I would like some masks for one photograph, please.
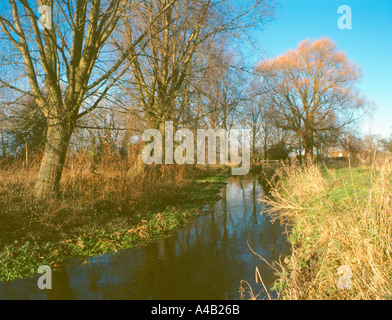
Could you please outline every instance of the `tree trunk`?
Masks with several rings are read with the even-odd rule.
[[[263,146],[264,152],[264,160],[267,160],[268,158],[267,151],[268,153],[267,147],[267,143],[265,142]]]
[[[25,149],[26,147],[25,154],[25,166],[27,169],[28,165],[29,157],[28,145],[27,138],[25,141]]]
[[[304,141],[305,157],[306,162],[308,163],[312,163],[313,161],[313,133],[311,130],[307,130]]]
[[[313,162],[313,158],[314,140],[314,130],[313,132],[314,124],[314,116],[311,114],[306,113],[306,119],[304,123],[304,137],[303,135],[305,154],[305,160],[307,164],[309,164]]]
[[[37,181],[34,189],[34,193],[37,197],[42,198],[58,195],[60,188],[60,182],[67,151],[72,133],[73,127],[66,123],[50,124],[48,120],[47,138],[44,155],[41,164]]]
[[[3,127],[0,127],[1,135],[1,143],[2,157],[6,158],[7,153],[4,136],[4,132],[2,128]]]
[[[252,139],[252,148],[251,146],[252,152],[252,159],[254,165],[256,162],[256,134],[254,129]]]

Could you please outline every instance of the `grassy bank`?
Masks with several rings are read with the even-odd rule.
[[[385,165],[379,168],[337,168],[333,169],[314,167],[303,168],[296,166],[287,167],[282,170],[280,183],[272,189],[270,198],[265,200],[277,217],[291,226],[289,240],[292,246],[292,255],[277,267],[280,277],[275,285],[284,299],[392,299],[392,165]],[[351,283],[344,280],[351,278]],[[343,289],[338,288],[343,284]]]
[[[182,224],[189,217],[195,214],[203,204],[216,201],[220,198],[217,194],[228,176],[223,169],[207,170],[192,169],[188,170],[180,166],[153,168],[136,177],[129,177],[127,170],[118,165],[111,164],[92,169],[87,167],[68,167],[63,174],[62,185],[63,192],[59,198],[45,201],[37,201],[31,193],[37,173],[37,168],[22,169],[16,166],[9,166],[0,170],[0,282],[35,275],[40,265],[49,265],[55,268],[63,264],[70,258],[78,258],[85,262],[87,258],[148,243],[168,234]]]

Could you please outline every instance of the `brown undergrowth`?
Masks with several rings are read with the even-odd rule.
[[[128,160],[114,159],[105,159],[95,164],[84,157],[69,159],[63,173],[61,184],[61,193],[58,198],[36,199],[32,192],[38,172],[38,163],[27,168],[17,163],[0,164],[0,259],[3,263],[0,267],[0,281],[9,280],[32,275],[37,272],[37,266],[44,264],[55,266],[70,258],[84,258],[111,252],[152,241],[175,229],[202,205],[219,199],[218,192],[226,181],[225,168],[218,167],[209,169],[177,165],[165,166],[148,166],[139,171],[137,175],[130,175]]]

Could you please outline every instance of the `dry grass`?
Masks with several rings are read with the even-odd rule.
[[[98,163],[92,163],[86,155],[80,155],[69,160],[66,165],[62,176],[61,187],[61,193],[58,198],[41,201],[34,199],[32,192],[38,173],[39,163],[34,163],[26,169],[23,164],[18,162],[0,164],[0,248],[17,240],[37,242],[38,241],[59,241],[68,239],[69,235],[91,233],[103,229],[121,229],[126,226],[137,224],[141,220],[168,208],[176,207],[195,199],[190,199],[196,186],[194,178],[216,173],[212,170],[205,172],[199,169],[176,165],[166,166],[147,166],[137,175],[129,175],[130,164],[128,159],[114,159],[109,156],[104,158]]]
[[[392,299],[392,166],[385,161],[381,166],[369,168],[322,169],[315,166],[301,167],[295,165],[285,167],[280,174],[282,178],[278,184],[272,187],[270,197],[263,200],[269,207],[271,213],[290,226],[290,241],[292,245],[292,255],[276,268],[280,276],[275,285],[284,299]],[[339,289],[337,283],[342,274],[338,272],[339,267],[344,265],[349,266],[352,273],[352,289]]]
[[[189,187],[194,173],[185,171],[182,167],[173,167],[162,170],[158,168],[147,168],[142,174],[132,178],[127,177],[127,167],[125,163],[120,161],[113,161],[109,163],[103,163],[93,168],[88,160],[72,163],[68,163],[64,171],[61,184],[62,192],[58,199],[49,199],[45,201],[36,201],[31,193],[38,173],[38,165],[34,165],[28,168],[15,164],[0,167],[0,204],[2,209],[0,215],[0,244],[8,243],[17,239],[34,240],[38,236],[49,238],[61,239],[63,233],[78,232],[78,228],[85,230],[86,224],[94,228],[119,215],[124,216],[131,221],[134,215],[148,208],[158,207],[163,208],[175,203],[175,197],[182,190]],[[96,220],[91,223],[92,219]]]

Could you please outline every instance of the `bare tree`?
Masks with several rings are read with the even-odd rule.
[[[183,116],[189,111],[190,107],[185,105],[189,97],[188,93],[196,89],[194,78],[200,78],[207,68],[214,67],[207,63],[209,51],[214,51],[214,48],[225,45],[221,40],[221,36],[232,37],[245,36],[248,29],[262,25],[271,15],[273,1],[267,0],[246,0],[240,8],[229,0],[220,1],[208,0],[179,0],[157,19],[155,18],[157,14],[163,7],[167,6],[168,0],[148,0],[132,15],[132,21],[126,20],[125,24],[136,24],[136,29],[126,28],[123,42],[127,48],[127,42],[133,43],[135,38],[149,21],[155,20],[148,33],[149,43],[142,43],[131,52],[132,64],[132,73],[127,86],[128,92],[132,95],[143,110],[147,122],[150,127],[158,128],[163,122],[169,120],[179,124]],[[215,67],[218,63],[215,59]],[[133,59],[136,54],[137,58]]]
[[[142,32],[116,59],[108,49],[109,38],[113,35],[121,17],[129,10],[130,2],[125,0],[78,0],[74,1],[58,0],[39,0],[32,6],[30,0],[9,0],[0,18],[0,25],[6,39],[5,44],[13,49],[23,62],[27,84],[26,90],[21,79],[0,79],[1,84],[17,91],[22,95],[33,96],[37,105],[47,120],[48,129],[45,150],[35,188],[35,194],[39,197],[58,193],[62,171],[70,139],[78,119],[94,111],[117,81],[126,71],[130,61],[124,62],[132,53],[133,47],[139,44],[146,36],[146,32]],[[45,6],[47,13],[43,29],[40,25],[39,18],[36,14],[38,6]],[[7,69],[12,68],[8,63]]]
[[[212,57],[209,62],[209,66],[203,76],[203,81],[198,89],[202,92],[201,109],[203,113],[206,127],[217,129],[221,128],[227,130],[234,126],[238,117],[238,113],[241,103],[249,99],[250,92],[246,92],[247,83],[242,71],[236,68],[234,60],[232,56],[218,51],[217,57]]]
[[[256,79],[251,79],[250,82],[251,83],[248,89],[245,93],[245,98],[241,104],[241,106],[239,109],[240,119],[240,123],[246,128],[250,129],[251,147],[250,145],[252,159],[255,163],[259,160],[257,154],[258,146],[262,144],[262,132],[264,121],[265,105],[263,102],[263,98],[260,92],[260,85]]]
[[[206,125],[227,127],[231,110],[235,108],[236,103],[233,99],[233,88],[238,87],[238,83],[229,83],[230,79],[224,77],[231,74],[228,70],[229,66],[222,63],[222,53],[232,43],[227,39],[246,37],[249,29],[258,27],[270,18],[273,0],[246,0],[240,8],[231,0],[218,1],[212,0],[179,0],[157,19],[158,12],[167,5],[168,0],[147,0],[128,18],[124,18],[124,24],[135,28],[125,28],[123,36],[118,44],[120,48],[134,42],[149,21],[155,21],[148,30],[148,43],[142,41],[130,54],[132,68],[122,83],[124,91],[131,96],[136,106],[140,107],[140,121],[150,128],[160,129],[164,136],[164,121],[173,121],[174,127],[185,126],[195,128],[199,125]],[[136,167],[131,171],[136,175],[143,166],[140,157]],[[126,133],[127,139],[131,133]]]
[[[28,96],[18,100],[18,102],[13,104],[11,109],[9,110],[7,118],[7,123],[5,132],[8,140],[8,151],[15,155],[19,154],[23,152],[26,159],[25,163],[28,164],[29,154],[36,154],[41,151],[45,143],[45,138],[47,127],[46,119],[41,111],[37,107],[35,99],[30,96]]]

